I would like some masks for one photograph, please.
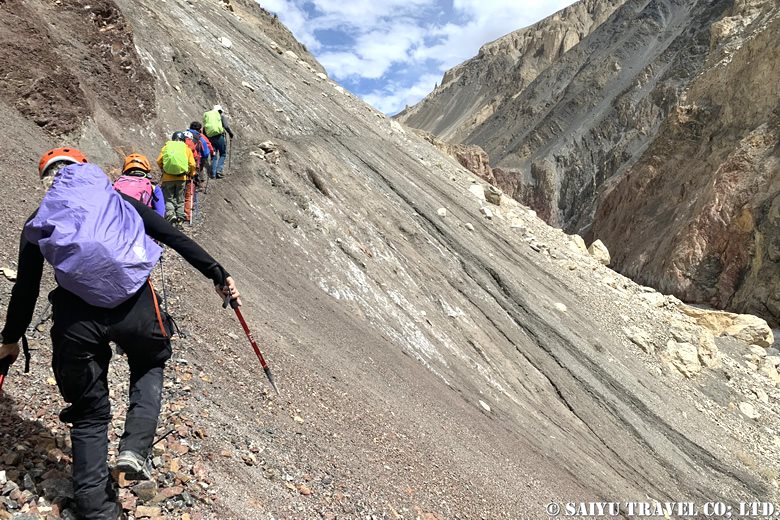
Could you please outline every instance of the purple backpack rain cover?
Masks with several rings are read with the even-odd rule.
[[[44,197],[35,217],[25,225],[24,234],[29,241],[38,245],[45,259],[54,267],[56,280],[61,287],[75,294],[91,305],[104,308],[114,308],[136,293],[146,281],[161,256],[162,248],[146,235],[143,222],[137,211],[114,190],[109,178],[98,166],[91,164],[78,164],[65,167],[57,174],[51,187]]]

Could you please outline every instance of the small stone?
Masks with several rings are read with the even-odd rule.
[[[154,497],[150,502],[152,504],[158,504],[163,502],[168,499],[181,495],[184,491],[182,486],[176,486],[172,487],[166,488],[157,493]]]
[[[270,141],[265,141],[259,144],[259,148],[262,150],[266,153],[272,153],[277,150],[277,146],[274,142]]]
[[[233,46],[232,41],[226,37],[225,38],[224,36],[219,38],[219,42],[224,48],[229,49]]]
[[[135,518],[152,518],[160,516],[162,513],[161,507],[143,506],[138,506],[135,511]]]
[[[43,481],[40,485],[41,490],[45,498],[50,501],[55,501],[59,499],[72,499],[74,496],[72,481],[66,478],[54,478]]]
[[[562,312],[566,312],[567,310],[567,306],[564,304],[559,302],[554,304],[554,307],[558,310]]]
[[[488,404],[481,400],[479,400],[479,405],[487,412],[491,412],[491,408]]]
[[[0,470],[0,485],[5,485],[7,481],[6,471],[4,470]]]
[[[754,388],[753,391],[759,401],[765,404],[769,404],[769,397],[767,393],[767,392],[760,388]]]
[[[232,332],[226,332],[227,336],[231,338],[231,339],[238,340],[239,338],[239,336]]]
[[[301,495],[308,496],[312,494],[312,490],[308,487],[306,485],[300,484],[297,487],[297,488]]]
[[[439,208],[437,211],[438,216],[443,218],[446,217],[447,214],[447,210],[444,208]]]
[[[18,490],[20,488],[19,487],[15,482],[8,480],[2,489],[2,495],[9,495],[14,491]]]
[[[4,268],[0,268],[0,272],[10,281],[16,281],[17,277],[17,272],[14,270],[8,267],[2,267]]]
[[[466,223],[464,226],[467,230],[472,231],[474,231],[474,226],[470,223]]]
[[[297,415],[296,414],[293,418],[293,420],[297,423],[304,423],[304,419],[301,417]]]
[[[26,473],[23,478],[23,484],[25,489],[37,494],[37,488],[34,479],[30,473]]]
[[[244,454],[242,455],[242,459],[246,465],[250,466],[254,466],[257,462],[257,460],[254,454],[248,453],[250,454]]]
[[[242,86],[248,89],[253,92],[255,91],[255,90],[254,86],[249,83],[245,81],[242,81]]]
[[[132,487],[133,492],[142,502],[146,502],[152,500],[157,494],[157,485],[155,481],[144,481]]]
[[[480,210],[484,216],[488,219],[492,219],[493,217],[493,213],[491,209],[487,207],[481,207]]]
[[[316,78],[317,76],[320,80],[324,80],[323,81],[328,79],[327,75],[321,72],[320,72],[316,74]]]
[[[751,419],[758,419],[760,416],[752,404],[745,402],[740,402],[738,406],[741,413],[747,417]]]

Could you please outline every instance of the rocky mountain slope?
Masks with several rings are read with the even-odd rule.
[[[483,46],[477,56],[447,71],[437,89],[422,101],[398,114],[397,118],[412,127],[426,130],[447,141],[458,143],[463,142],[499,109],[519,95],[543,71],[603,23],[626,0],[585,0],[576,3],[532,26],[516,31]]]
[[[56,3],[10,0],[0,4],[4,37],[11,42],[17,14],[27,9],[31,40],[1,49],[6,62],[19,64],[17,91],[2,90],[0,111],[14,129],[0,155],[0,197],[18,202],[0,206],[0,266],[14,267],[19,228],[42,196],[33,170],[40,152],[57,143],[74,143],[107,169],[119,164],[121,150],[154,154],[172,129],[180,129],[216,101],[226,107],[237,133],[227,179],[212,184],[200,201],[203,219],[189,232],[236,277],[245,300],[244,313],[273,369],[282,395],[272,395],[233,315],[221,309],[208,284],[170,251],[165,258],[168,304],[187,336],[175,340],[175,355],[165,383],[167,404],[158,434],[169,434],[156,448],[155,488],[120,482],[125,509],[135,518],[547,518],[546,503],[586,499],[728,501],[778,498],[779,438],[777,352],[762,324],[723,316],[712,322],[683,313],[680,302],[622,278],[582,251],[575,239],[545,225],[532,211],[505,197],[499,206],[486,202],[484,189],[472,174],[430,144],[330,82],[277,21],[248,0],[217,1],[129,0]],[[39,518],[41,513],[67,518],[68,445],[55,413],[61,403],[49,379],[46,323],[34,336],[35,360],[29,377],[14,366],[2,399],[0,518]],[[121,413],[126,371],[117,356],[110,376]],[[3,309],[11,288],[11,271],[0,280]],[[68,74],[69,82],[46,83],[46,71]]]
[[[501,102],[477,101],[477,108],[449,103],[454,95],[467,96],[474,90],[465,85],[452,86],[456,94],[437,91],[400,117],[409,124],[464,144],[479,145],[488,153],[497,184],[514,197],[534,207],[547,222],[591,238],[602,238],[614,255],[614,267],[638,280],[690,301],[759,314],[776,324],[780,318],[777,287],[762,281],[779,279],[772,244],[777,235],[771,209],[776,193],[777,93],[778,59],[774,41],[780,12],[776,2],[758,0],[711,2],[684,0],[626,1],[584,39],[541,71],[530,84],[502,85]],[[490,84],[499,71],[477,58],[447,73]],[[511,76],[526,65],[515,64],[506,48],[494,62],[508,64],[505,73]],[[472,125],[449,128],[449,122],[471,117]],[[493,115],[475,122],[471,114],[483,112]],[[548,20],[517,34],[542,30]],[[567,34],[566,24],[556,34]]]

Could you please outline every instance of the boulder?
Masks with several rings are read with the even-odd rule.
[[[501,190],[492,185],[488,185],[486,190],[484,194],[487,201],[492,204],[499,206],[501,205],[501,200],[502,194]]]
[[[632,342],[638,346],[648,354],[655,354],[655,345],[647,332],[636,326],[623,328],[623,331],[631,342]]]
[[[762,347],[770,347],[774,341],[773,332],[765,320],[752,315],[738,314],[722,311],[703,309],[686,305],[680,305],[680,310],[693,318],[699,325],[708,329],[718,336],[729,336],[742,341]]]
[[[595,240],[588,249],[589,254],[594,258],[604,265],[609,265],[611,261],[611,258],[608,250],[601,240]]]
[[[480,184],[475,183],[469,186],[469,192],[475,196],[478,199],[482,201],[486,201],[486,197],[484,187]]]
[[[670,339],[660,355],[661,360],[666,363],[669,367],[675,370],[687,378],[691,378],[700,373],[702,367],[696,346],[690,343],[681,343]]]
[[[587,246],[585,242],[581,236],[576,234],[569,236],[569,249],[575,252],[585,254],[589,254]]]

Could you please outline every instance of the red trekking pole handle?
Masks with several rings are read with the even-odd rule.
[[[240,310],[237,300],[230,300],[230,296],[226,296],[223,304],[223,308],[227,308],[228,304],[232,307],[262,367],[272,387],[278,396],[280,394],[275,384],[273,376],[244,318]]]
[[[6,358],[1,360],[0,361],[0,393],[2,393],[2,387],[5,379],[8,373],[11,363],[10,358]]]

